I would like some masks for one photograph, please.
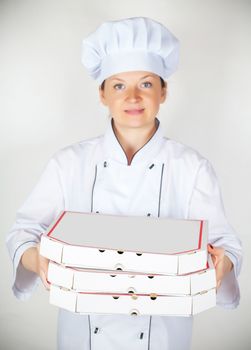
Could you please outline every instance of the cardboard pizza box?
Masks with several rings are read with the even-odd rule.
[[[80,313],[89,314],[93,313],[100,314],[118,314],[141,315],[183,316],[192,316],[215,306],[216,304],[216,291],[213,289],[191,296],[176,296],[156,295],[130,294],[98,293],[92,293],[78,292],[67,290],[57,286],[51,285],[50,296],[50,303],[57,306],[76,313]]]
[[[40,254],[55,262],[68,266],[112,270],[119,270],[139,272],[167,274],[184,274],[206,269],[207,265],[207,222],[196,220],[177,220],[162,218],[105,215],[89,213],[63,212],[55,222],[41,238]]]
[[[80,292],[102,292],[107,293],[111,292],[120,293],[127,293],[132,292],[142,294],[150,294],[152,293],[172,295],[191,295],[211,289],[216,287],[216,281],[215,270],[210,258],[209,264],[207,269],[184,275],[174,275],[148,274],[123,271],[88,269],[84,269],[68,267],[50,261],[48,271],[48,281],[52,284],[62,287]]]

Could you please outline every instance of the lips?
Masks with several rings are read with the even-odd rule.
[[[125,110],[126,113],[130,115],[139,115],[143,113],[144,112],[144,108],[138,109],[140,108],[135,108],[137,109],[129,109]]]

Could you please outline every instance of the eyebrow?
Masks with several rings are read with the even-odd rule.
[[[139,80],[142,80],[146,78],[151,77],[153,78],[155,76],[151,75],[149,75],[149,74],[145,76],[140,78]],[[115,77],[110,80],[116,80],[120,81],[125,82],[125,80],[118,78]]]

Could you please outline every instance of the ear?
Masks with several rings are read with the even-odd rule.
[[[167,95],[167,91],[168,85],[167,87],[167,82],[165,82],[165,86],[161,88],[161,95],[160,102],[161,104],[165,102]]]
[[[100,100],[103,105],[107,106],[107,103],[104,91],[104,89],[101,89],[101,86],[99,86],[99,94]]]

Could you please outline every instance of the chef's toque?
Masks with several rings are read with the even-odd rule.
[[[134,17],[121,20],[104,22],[92,33],[83,41],[82,55],[81,60],[90,75],[101,84],[108,77],[118,73],[132,71],[146,71],[154,73],[165,79],[169,77],[177,68],[179,52],[179,43],[176,37],[163,25],[149,18],[141,17]]]

